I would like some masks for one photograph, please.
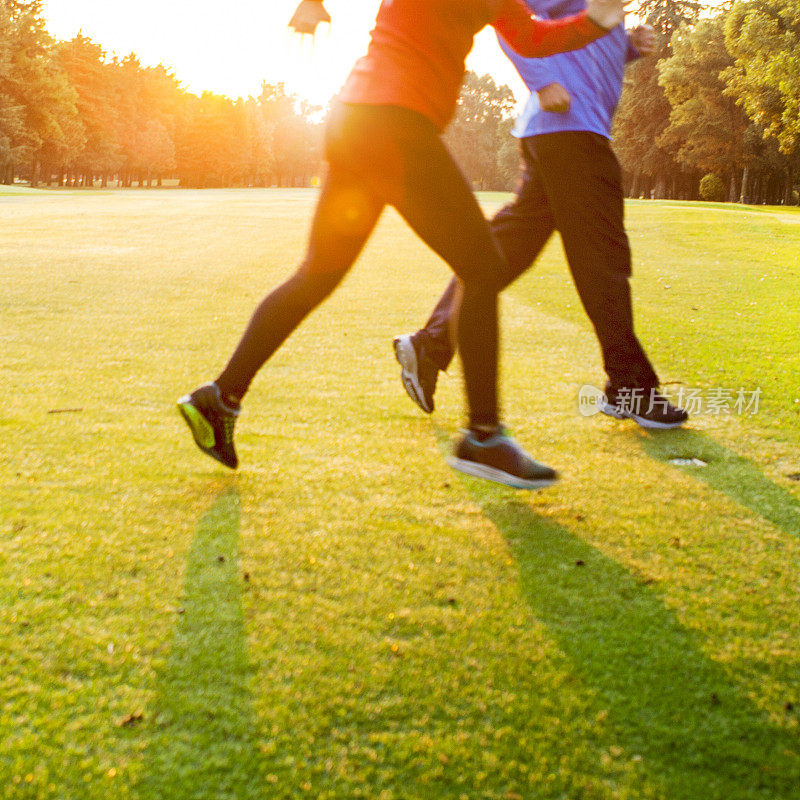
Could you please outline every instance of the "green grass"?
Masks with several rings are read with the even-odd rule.
[[[0,637],[0,798],[371,798],[761,800],[800,798],[800,584],[800,472],[796,333],[800,216],[792,209],[650,202],[629,203],[637,328],[670,387],[763,389],[758,414],[698,414],[686,431],[646,434],[630,424],[577,414],[578,388],[603,379],[596,343],[579,307],[557,241],[503,299],[503,397],[505,418],[522,442],[565,475],[560,485],[532,495],[459,478],[441,458],[464,413],[459,371],[441,379],[435,416],[421,415],[401,391],[390,337],[423,323],[449,272],[390,212],[339,292],[307,320],[256,380],[237,428],[242,469],[233,475],[197,452],[173,407],[175,398],[220,369],[259,297],[299,262],[315,194],[305,190],[23,194],[0,199],[4,259],[0,263]],[[707,467],[675,467],[678,458],[700,457]]]

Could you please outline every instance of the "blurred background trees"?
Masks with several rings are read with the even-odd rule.
[[[69,41],[56,41],[47,33],[40,0],[0,0],[0,182],[79,186],[154,186],[167,179],[189,187],[310,186],[322,172],[322,109],[310,106],[286,91],[284,84],[263,84],[260,96],[234,99],[208,92],[198,95],[188,92],[168,67],[143,65],[133,53],[122,59],[107,56],[101,45],[80,34]],[[797,203],[797,181],[800,177],[800,0],[725,0],[709,7],[698,0],[640,0],[634,11],[656,29],[659,39],[658,53],[630,64],[614,128],[614,146],[624,169],[627,194],[632,197],[694,199],[710,194],[735,202]],[[516,103],[511,90],[486,75],[467,73],[455,116],[444,137],[475,189],[506,190],[514,185],[518,163],[517,143],[510,135]]]
[[[685,199],[700,198],[700,181],[709,174],[725,185],[724,200],[760,203],[798,203],[795,179],[800,173],[800,4],[795,0],[734,0],[707,7],[693,0],[644,0],[637,10],[657,31],[660,42],[659,54],[635,62],[627,69],[625,87],[614,127],[614,145],[626,174],[628,196]]]
[[[517,142],[510,134],[513,123],[516,102],[512,91],[506,86],[498,87],[489,75],[480,76],[467,71],[455,115],[445,134],[445,142],[457,161],[476,189],[487,190],[503,190],[514,184],[519,162]]]
[[[178,179],[181,185],[199,187],[246,185],[307,185],[321,170],[321,123],[313,118],[320,111],[287,94],[282,84],[263,87],[259,98],[235,99],[206,92],[198,96],[184,90],[172,71],[163,66],[144,67],[134,55],[109,59],[100,45],[79,34],[70,41],[55,42],[46,31],[39,0],[0,0],[0,183],[23,179],[34,185],[105,186],[111,181],[122,187],[161,185],[164,178]]]

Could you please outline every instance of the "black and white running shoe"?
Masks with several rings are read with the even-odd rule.
[[[419,406],[423,411],[430,414],[434,411],[434,398],[439,370],[435,363],[425,355],[424,349],[415,343],[411,335],[401,335],[394,338],[393,342],[396,358],[402,368],[401,379],[406,392],[415,404]]]
[[[522,489],[537,489],[550,486],[559,479],[556,471],[530,457],[521,446],[508,435],[502,426],[498,426],[495,432],[484,441],[479,441],[471,431],[465,430],[455,446],[453,454],[447,460],[449,465],[454,469],[471,476]]]
[[[240,409],[232,409],[223,403],[219,387],[214,383],[208,383],[199,387],[190,394],[180,398],[177,403],[177,407],[190,429],[197,445],[201,450],[229,468],[234,469],[238,466],[238,458],[234,447],[233,436],[235,423],[240,413]]]
[[[686,410],[675,406],[655,388],[614,388],[607,383],[604,398],[598,398],[598,408],[603,414],[618,419],[630,419],[645,429],[670,429],[680,427],[687,421],[689,416]]]

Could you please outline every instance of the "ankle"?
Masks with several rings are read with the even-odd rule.
[[[221,394],[221,401],[223,405],[230,411],[237,412],[241,410],[241,403],[240,399],[232,395]]]
[[[479,442],[484,442],[500,431],[502,427],[497,423],[470,423],[469,430],[473,437]]]
[[[222,405],[228,410],[234,412],[239,412],[241,408],[241,397],[238,396],[229,392],[224,391],[217,382],[217,387]]]

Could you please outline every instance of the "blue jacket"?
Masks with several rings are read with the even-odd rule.
[[[623,23],[608,34],[579,50],[541,58],[526,58],[518,55],[500,38],[501,46],[516,68],[531,94],[512,132],[520,138],[546,133],[569,131],[589,131],[610,138],[611,122],[622,92],[622,81],[626,63],[640,56],[631,44]],[[585,0],[524,0],[535,15],[545,18],[559,18],[585,10]],[[545,112],[541,109],[536,92],[554,82],[562,85],[572,97],[568,113]]]

